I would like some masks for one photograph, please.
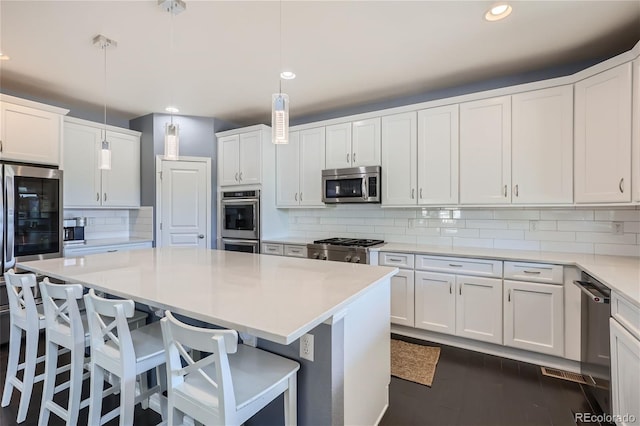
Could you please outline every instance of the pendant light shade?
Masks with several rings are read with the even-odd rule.
[[[118,44],[113,40],[109,39],[103,35],[99,34],[93,38],[93,45],[103,50],[104,56],[104,123],[103,136],[100,153],[99,164],[98,166],[100,170],[111,170],[111,154],[110,145],[107,139],[107,59],[107,48],[115,48]]]
[[[289,138],[289,99],[288,94],[278,93],[272,95],[272,142],[275,144],[288,144]]]
[[[179,127],[177,124],[167,123],[165,126],[164,156],[165,159],[170,160],[177,160],[179,156]]]
[[[100,153],[100,159],[99,170],[111,170],[111,151],[109,146],[109,142],[106,139],[106,132],[105,137],[103,141],[102,140],[102,145]]]

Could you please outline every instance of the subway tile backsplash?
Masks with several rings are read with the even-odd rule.
[[[120,210],[116,209],[105,210],[93,209],[64,209],[64,219],[79,217],[86,217],[85,235],[85,239],[89,240],[98,239],[121,238],[136,238],[153,239],[153,207],[141,207],[138,209],[124,209]]]
[[[320,209],[289,209],[289,228],[292,235],[313,239],[331,237],[380,238],[386,241],[457,247],[480,247],[519,250],[534,250],[629,256],[640,257],[640,207],[608,208],[581,208],[463,209],[384,209],[379,206],[367,205],[341,205]]]

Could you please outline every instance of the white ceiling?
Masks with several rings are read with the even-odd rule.
[[[482,18],[491,1],[286,1],[282,2],[283,66],[297,73],[298,79],[283,82],[283,91],[290,95],[292,118],[370,103],[610,55],[628,49],[640,39],[640,1],[514,1],[512,15],[502,21],[490,23]],[[279,2],[267,1],[206,1],[186,0],[187,10],[173,18],[175,61],[171,61],[170,37],[171,15],[157,6],[157,1],[1,1],[0,6],[0,49],[12,59],[0,62],[0,84],[6,89],[45,97],[100,110],[104,95],[103,52],[91,44],[92,37],[100,33],[118,42],[117,48],[108,51],[108,108],[131,118],[161,111],[170,103],[172,84],[174,102],[182,114],[215,117],[242,124],[269,123],[271,94],[277,91],[279,70]]]

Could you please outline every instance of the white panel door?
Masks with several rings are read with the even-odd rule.
[[[417,158],[417,114],[413,112],[382,117],[382,160],[382,178],[382,205],[415,205],[417,180],[416,168]]]
[[[162,161],[161,197],[161,234],[159,239],[162,246],[184,246],[204,248],[210,247],[209,240],[207,218],[207,193],[210,189],[207,180],[206,162],[176,161]]]
[[[459,131],[458,104],[418,111],[417,169],[418,173],[418,204],[458,204],[458,167]]]
[[[502,344],[503,334],[502,295],[502,280],[490,278],[456,276],[457,291],[456,308],[456,335],[469,338],[498,344]]]
[[[278,207],[287,207],[299,205],[299,186],[300,164],[300,153],[299,146],[300,136],[298,131],[289,133],[289,144],[280,144],[276,146],[276,195]]]
[[[240,138],[238,134],[224,137],[218,139],[219,148],[218,175],[219,186],[235,185],[239,185],[239,180],[240,158],[239,149]]]
[[[398,273],[391,278],[391,323],[414,327],[414,271],[400,269]]]
[[[300,131],[300,191],[299,195],[300,205],[309,206],[323,206],[322,197],[322,179],[321,174],[323,169],[325,169],[325,127],[305,130]]]
[[[239,135],[239,171],[238,180],[240,184],[257,184],[261,183],[261,163],[262,140],[260,131],[253,131],[255,132],[244,133]]]
[[[612,411],[613,416],[620,416],[621,421],[615,423],[619,425],[636,425],[640,418],[640,340],[637,339],[615,320],[610,318],[611,368]],[[629,421],[633,415],[635,422]]]
[[[633,102],[632,111],[632,170],[633,176],[632,180],[633,198],[634,201],[640,201],[640,59],[638,59],[633,62],[633,91],[632,98]]]
[[[326,168],[331,169],[346,168],[351,167],[351,150],[352,140],[351,123],[343,123],[326,127]]]
[[[511,100],[509,96],[464,103],[460,104],[460,204],[510,204],[511,166]]]
[[[59,165],[60,159],[60,141],[62,119],[60,115],[53,113],[10,103],[2,102],[0,106],[0,120],[2,124],[0,138],[0,159],[5,160],[13,160],[34,163]]]
[[[563,285],[556,285],[504,280],[504,345],[562,357],[564,353],[564,310]]]
[[[417,271],[415,274],[415,327],[428,330],[449,334],[455,334],[456,330],[455,324],[456,318],[456,293],[455,295],[456,277],[454,275]]]
[[[631,63],[627,63],[576,83],[575,92],[575,203],[612,202],[631,202],[631,104],[632,82]]]
[[[358,121],[352,123],[352,164],[354,167],[367,166],[377,166],[381,164],[381,121],[379,117],[371,119]]]
[[[513,95],[512,101],[512,202],[517,204],[546,203],[572,203],[573,196],[573,85],[545,89]]]
[[[63,174],[63,203],[65,208],[80,207],[97,207],[101,205],[101,172],[98,166],[98,157],[101,144],[101,129],[73,123],[64,123]]]
[[[111,170],[102,170],[102,205],[110,207],[140,207],[140,137],[109,131],[107,131],[107,140],[109,141],[112,158],[112,166]]]

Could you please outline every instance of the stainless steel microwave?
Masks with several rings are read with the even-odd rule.
[[[323,202],[328,204],[333,203],[381,203],[381,166],[369,166],[367,167],[360,167],[322,170]]]

